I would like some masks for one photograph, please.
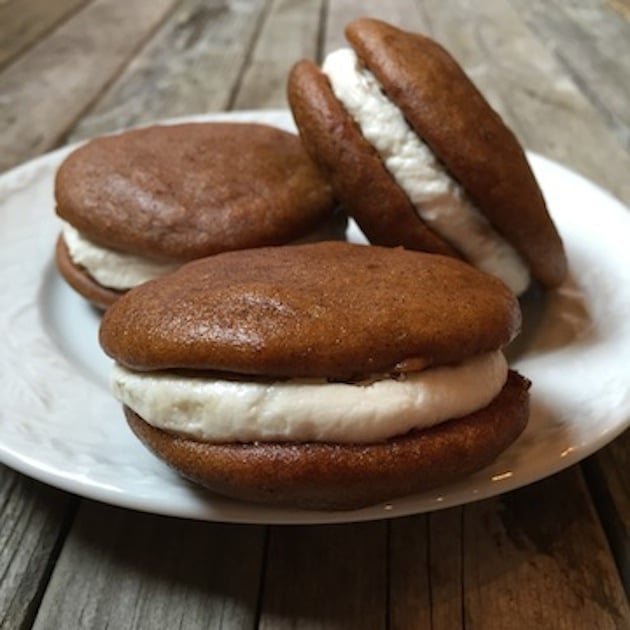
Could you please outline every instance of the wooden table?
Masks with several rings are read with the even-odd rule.
[[[137,513],[81,499],[31,480],[5,468],[0,468],[0,626],[13,629],[132,628],[460,628],[630,628],[630,432],[584,462],[548,479],[506,495],[457,508],[393,520],[344,525],[308,526],[237,525],[188,521]],[[494,0],[485,2],[425,0],[369,1],[342,0],[5,0],[0,5],[0,167],[4,169],[70,141],[166,117],[221,110],[285,107],[285,76],[292,63],[303,57],[317,58],[343,43],[342,26],[357,15],[368,14],[433,35],[450,49],[528,147],[580,171],[630,205],[630,3],[626,0]]]

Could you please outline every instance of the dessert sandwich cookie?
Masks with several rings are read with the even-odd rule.
[[[191,260],[231,250],[289,243],[298,240],[344,238],[346,220],[337,212],[329,184],[323,179],[302,147],[298,136],[265,125],[244,123],[192,123],[167,126],[153,126],[95,139],[80,147],[67,157],[58,170],[55,183],[56,212],[64,223],[56,248],[56,261],[60,272],[73,288],[97,306],[107,309],[125,290],[168,272]]]
[[[451,257],[409,251],[401,248],[368,247],[342,242],[322,243],[231,252],[196,261],[127,293],[106,312],[99,331],[102,348],[116,361],[111,383],[134,433],[156,455],[185,476],[218,493],[248,501],[315,509],[350,509],[385,501],[445,483],[486,466],[515,440],[528,422],[529,381],[508,368],[501,350],[520,330],[520,310],[515,296],[501,281]]]
[[[348,24],[345,33],[352,47],[328,54],[321,69],[308,59],[297,63],[291,70],[288,85],[289,103],[306,148],[329,179],[342,205],[356,220],[371,243],[428,251],[460,257],[481,269],[500,277],[516,294],[524,293],[532,277],[549,289],[562,283],[568,269],[563,246],[519,142],[454,60],[441,46],[420,34],[408,33],[378,20],[362,18]]]

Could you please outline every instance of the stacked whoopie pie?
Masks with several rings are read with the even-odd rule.
[[[406,32],[375,19],[361,18],[347,25],[346,35],[352,47],[330,53],[321,69],[307,59],[293,66],[288,82],[289,102],[306,148],[327,176],[344,208],[353,216],[371,242],[458,256],[505,281],[516,294],[524,293],[532,277],[548,288],[558,286],[566,276],[567,264],[562,243],[547,212],[545,202],[518,141],[451,56],[435,42],[419,34]]]
[[[220,252],[261,246],[286,244],[297,240],[343,237],[346,219],[334,212],[334,201],[329,185],[324,181],[303,149],[298,137],[275,128],[257,124],[195,123],[166,126],[153,126],[95,139],[71,153],[58,170],[55,186],[56,210],[65,223],[56,248],[56,261],[61,274],[74,289],[100,308],[107,308],[125,291],[145,281],[169,272],[188,261]]]
[[[122,296],[105,314],[100,333],[101,346],[116,362],[112,385],[134,433],[157,455],[183,475],[221,494],[254,502],[322,509],[353,509],[444,483],[487,465],[523,431],[528,417],[528,381],[508,368],[501,349],[519,331],[520,313],[516,297],[502,282],[454,258],[395,249],[330,242],[225,253],[190,263],[172,274],[147,283]]]

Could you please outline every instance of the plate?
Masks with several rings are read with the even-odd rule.
[[[600,188],[558,164],[532,153],[528,156],[566,246],[572,272],[568,281],[557,291],[528,298],[524,304],[527,326],[513,355],[513,366],[533,381],[531,420],[524,434],[489,467],[465,479],[435,490],[350,512],[315,512],[260,506],[219,497],[185,481],[149,453],[129,432],[119,404],[108,394],[109,361],[97,346],[98,314],[63,283],[53,264],[53,248],[60,225],[53,211],[53,181],[56,168],[73,147],[67,147],[34,160],[0,176],[0,335],[4,346],[0,362],[0,461],[24,474],[79,495],[118,506],[167,515],[215,521],[254,523],[316,523],[358,521],[399,516],[466,503],[517,488],[556,472],[584,458],[622,432],[630,420],[630,392],[627,363],[630,356],[630,215],[627,209]],[[295,128],[287,111],[256,111],[210,115],[186,120],[258,121],[291,130]],[[352,224],[349,237],[361,241],[361,233]]]

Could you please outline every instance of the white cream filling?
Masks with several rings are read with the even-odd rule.
[[[90,240],[68,223],[63,222],[62,230],[64,239],[71,259],[75,264],[84,268],[90,276],[103,286],[118,290],[127,290],[148,281],[166,274],[178,268],[183,263],[170,263],[155,261],[136,255],[113,250],[99,245]],[[292,242],[292,244],[308,243],[323,240],[339,239],[343,234],[343,230],[338,227],[338,219],[334,217],[317,226],[313,231]]]
[[[488,405],[499,393],[506,382],[508,367],[502,352],[497,351],[475,357],[455,366],[442,366],[406,374],[398,379],[386,378],[364,384],[332,383],[319,379],[279,381],[265,383],[183,376],[166,372],[157,373],[135,372],[115,364],[112,376],[112,389],[116,398],[153,426],[203,441],[213,442],[294,441],[323,441],[347,443],[372,443],[405,433],[414,428],[422,428],[467,415]]]
[[[475,208],[459,184],[453,180],[428,147],[409,126],[400,110],[386,95],[374,75],[364,68],[352,49],[340,49],[327,56],[321,69],[328,77],[335,95],[355,121],[368,142],[373,145],[387,169],[409,198],[421,219],[434,231],[456,248],[467,260],[480,269],[499,277],[517,294],[524,292],[530,281],[529,271],[516,250],[498,234],[483,215]]]
[[[83,267],[91,277],[104,287],[120,290],[126,290],[175,270],[182,263],[170,263],[155,261],[136,255],[112,250],[94,243],[69,224],[64,222],[62,230],[65,243],[68,249],[71,260],[76,264]]]

